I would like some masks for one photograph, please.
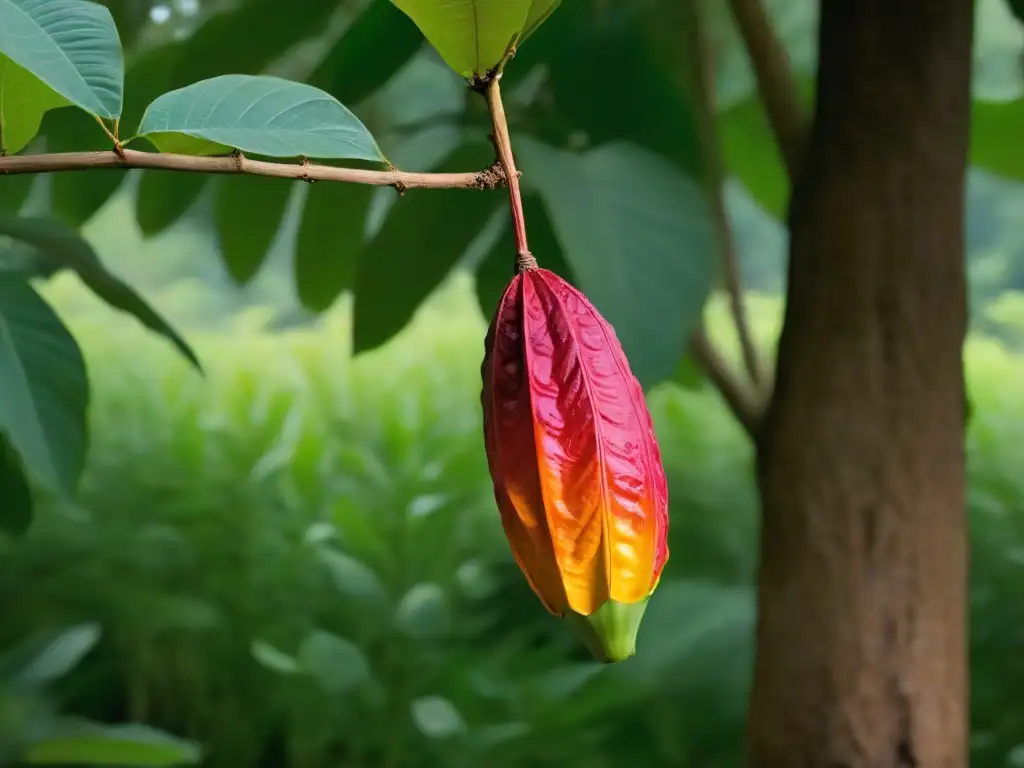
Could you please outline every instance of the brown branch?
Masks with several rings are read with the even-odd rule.
[[[420,173],[397,170],[379,171],[303,163],[299,164],[253,160],[239,153],[228,156],[196,156],[122,149],[119,153],[114,150],[23,155],[0,157],[0,176],[9,175],[80,171],[99,169],[141,169],[218,174],[244,174],[304,181],[332,181],[391,187],[399,189],[495,189],[505,185],[505,178],[499,166],[476,172],[458,173]]]
[[[759,401],[748,389],[743,382],[731,369],[727,362],[717,350],[702,326],[694,332],[691,338],[691,352],[698,363],[712,382],[737,420],[751,437],[755,437],[761,416],[761,406]]]
[[[806,138],[807,123],[798,96],[788,56],[773,27],[762,0],[729,0],[731,11],[749,55],[755,75],[761,100],[782,155],[790,179],[794,178],[801,161]]]
[[[752,335],[744,301],[741,273],[731,224],[728,217],[724,199],[725,165],[714,121],[717,110],[715,79],[715,61],[703,17],[697,4],[696,9],[697,62],[698,74],[696,85],[700,104],[704,111],[703,130],[701,134],[706,171],[706,179],[723,271],[723,279],[745,367],[756,393],[760,391],[764,378],[760,358]]]

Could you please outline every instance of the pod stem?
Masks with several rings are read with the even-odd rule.
[[[525,221],[518,172],[513,155],[507,121],[500,90],[501,71],[491,75],[487,80],[483,89],[488,106],[493,128],[493,140],[499,163],[504,173],[509,193],[512,221],[517,255],[516,260],[517,270],[521,272],[537,268],[537,263],[528,246]]]

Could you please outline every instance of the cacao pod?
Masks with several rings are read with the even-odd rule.
[[[485,446],[502,524],[513,553],[530,586],[550,613],[570,620],[596,657],[609,663],[633,656],[640,621],[667,559],[667,487],[659,449],[641,385],[633,374],[613,329],[581,292],[548,270],[526,266],[507,285],[488,332],[482,371]]]

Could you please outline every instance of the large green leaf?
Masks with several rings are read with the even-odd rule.
[[[78,227],[88,221],[113,196],[127,175],[119,169],[92,173],[57,173],[50,176],[49,183],[51,214],[72,227]],[[46,140],[47,152],[63,152],[109,149],[109,140],[91,117],[77,108],[55,109],[47,114],[43,122],[42,132]]]
[[[16,670],[12,670],[11,678],[20,686],[38,689],[69,674],[95,646],[102,636],[102,630],[98,624],[90,622],[68,627],[57,633],[33,638],[19,650],[28,655]]]
[[[641,12],[645,4],[623,4],[615,13],[595,14],[587,4],[568,5],[564,11],[583,32],[561,47],[550,66],[550,85],[560,113],[567,119],[569,131],[584,131],[593,145],[615,140],[635,143],[673,160],[688,173],[698,177],[704,170],[699,129],[699,112],[687,88],[690,80],[695,79],[696,53],[679,53],[669,60],[652,34],[647,32],[647,24],[655,24]],[[672,24],[673,51],[692,51],[687,39],[681,37],[684,19]],[[657,20],[664,28],[665,19]]]
[[[332,96],[312,86],[268,76],[223,75],[159,96],[146,110],[138,131],[162,151],[192,154],[223,154],[232,148],[272,157],[300,157],[382,161],[383,157],[373,138],[358,118]]]
[[[1024,180],[1024,96],[1015,100],[1002,102],[975,101],[972,108],[971,145],[971,162],[976,166],[997,175],[1018,180]]]
[[[354,314],[354,351],[359,352],[375,348],[386,342],[407,324],[420,304],[441,282],[462,257],[489,217],[507,199],[504,195],[473,190],[432,190],[410,193],[395,202],[380,230],[367,246],[361,257],[356,278],[356,294]],[[484,142],[473,142],[465,145],[450,155],[439,171],[484,167],[493,155],[493,150]]]
[[[94,293],[112,307],[132,315],[148,328],[170,340],[195,367],[201,370],[198,358],[181,336],[127,284],[105,268],[92,247],[75,231],[48,219],[0,216],[0,233],[36,248],[38,259],[49,265],[74,271]]]
[[[717,124],[720,145],[726,170],[728,174],[738,179],[765,211],[780,220],[785,217],[789,193],[789,183],[779,150],[767,121],[764,109],[758,97],[754,96],[735,104],[719,113]]]
[[[84,464],[87,438],[86,411],[89,389],[84,360],[76,342],[55,313],[24,279],[13,273],[0,273],[0,393],[0,429],[20,456],[28,472],[36,475],[50,485],[70,493],[74,491]]]
[[[0,501],[0,530],[12,536],[20,536],[26,531],[31,523],[33,503],[32,493],[21,462],[18,456],[5,438],[0,434]]]
[[[29,196],[34,182],[38,177],[31,174],[17,174],[19,175],[0,176],[0,212],[7,213],[17,213],[22,207]]]
[[[294,186],[294,182],[264,177],[240,175],[220,177],[214,181],[213,206],[213,218],[222,259],[235,282],[243,286],[256,275],[263,264],[281,224]]]
[[[205,174],[193,173],[178,173],[163,171],[144,171],[141,176],[135,195],[135,214],[136,220],[144,236],[148,238],[158,235],[179,221],[192,207],[197,201],[211,177]]]
[[[361,253],[365,242],[367,216],[376,189],[367,185],[336,183],[318,183],[309,187],[296,239],[293,267],[297,294],[302,305],[317,312],[327,309],[341,293],[353,287]]]
[[[177,738],[144,725],[106,725],[78,719],[65,719],[48,738],[30,744],[22,758],[23,762],[33,765],[66,765],[129,766],[136,768],[155,766],[176,766],[199,763],[201,759],[201,749],[196,743]]]
[[[298,660],[303,670],[315,678],[325,691],[333,695],[342,695],[367,682],[372,678],[372,670],[368,660],[360,648],[350,640],[323,630],[314,630],[303,641],[298,652]]]
[[[305,307],[315,311],[325,310],[342,292],[353,289],[360,259],[367,237],[368,221],[381,212],[381,208],[394,200],[393,193],[364,185],[351,184],[317,183],[309,188],[296,241],[294,257],[295,282],[299,299]],[[389,154],[399,167],[430,171],[459,145],[461,137],[459,132],[446,126],[435,126],[391,144]]]
[[[503,291],[513,276],[516,253],[510,215],[506,211],[503,217],[503,229],[491,248],[477,265],[475,284],[477,300],[482,314],[489,321],[495,312]],[[536,194],[525,195],[523,203],[525,219],[528,223],[528,238],[530,249],[537,259],[540,266],[555,273],[573,285],[578,283],[567,261],[542,201]]]
[[[469,78],[475,75],[484,75],[498,64],[514,40],[523,38],[524,33],[532,33],[557,5],[557,0],[449,0],[445,3],[434,0],[391,0],[409,16],[450,67],[463,77]]]
[[[39,131],[43,116],[47,111],[69,104],[67,100],[47,86],[26,70],[6,57],[0,55],[0,150],[8,154],[19,153]]]
[[[747,98],[732,104],[718,113],[717,122],[719,141],[727,174],[738,179],[764,210],[778,219],[785,218],[789,195],[789,179],[759,96],[752,94]],[[814,84],[813,79],[803,78],[796,83],[801,99],[809,115],[813,106]]]
[[[27,71],[66,101],[102,118],[114,119],[120,116],[124,74],[123,57],[116,27],[108,10],[101,5],[85,0],[0,0],[0,53]]]
[[[613,142],[581,155],[559,151],[522,138],[517,142],[525,183],[542,195],[563,248],[581,287],[614,328],[637,376],[646,387],[672,376],[690,334],[697,325],[713,281],[715,266],[715,242],[707,202],[701,187],[673,168],[667,161],[634,145]]]
[[[384,0],[378,0],[370,3],[345,31],[318,66],[309,79],[310,84],[326,90],[343,103],[357,105],[389,81],[423,47],[423,38],[416,26],[391,3]],[[386,39],[386,46],[380,43]]]
[[[297,44],[321,35],[331,22],[331,16],[344,4],[336,0],[302,0],[300,12],[283,12],[280,0],[248,0],[238,3],[223,4],[226,10],[210,15],[201,26],[178,46],[182,50],[167,87],[177,88],[225,73],[253,75],[260,74]],[[348,77],[356,77],[357,73],[348,71]]]

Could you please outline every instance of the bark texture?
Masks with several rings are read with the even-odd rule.
[[[788,303],[778,360],[776,389],[758,439],[758,472],[764,512],[759,580],[758,648],[750,713],[750,764],[756,768],[959,768],[967,764],[966,571],[962,346],[966,327],[963,195],[968,138],[973,1],[964,0],[823,0],[816,119],[792,199]]]

